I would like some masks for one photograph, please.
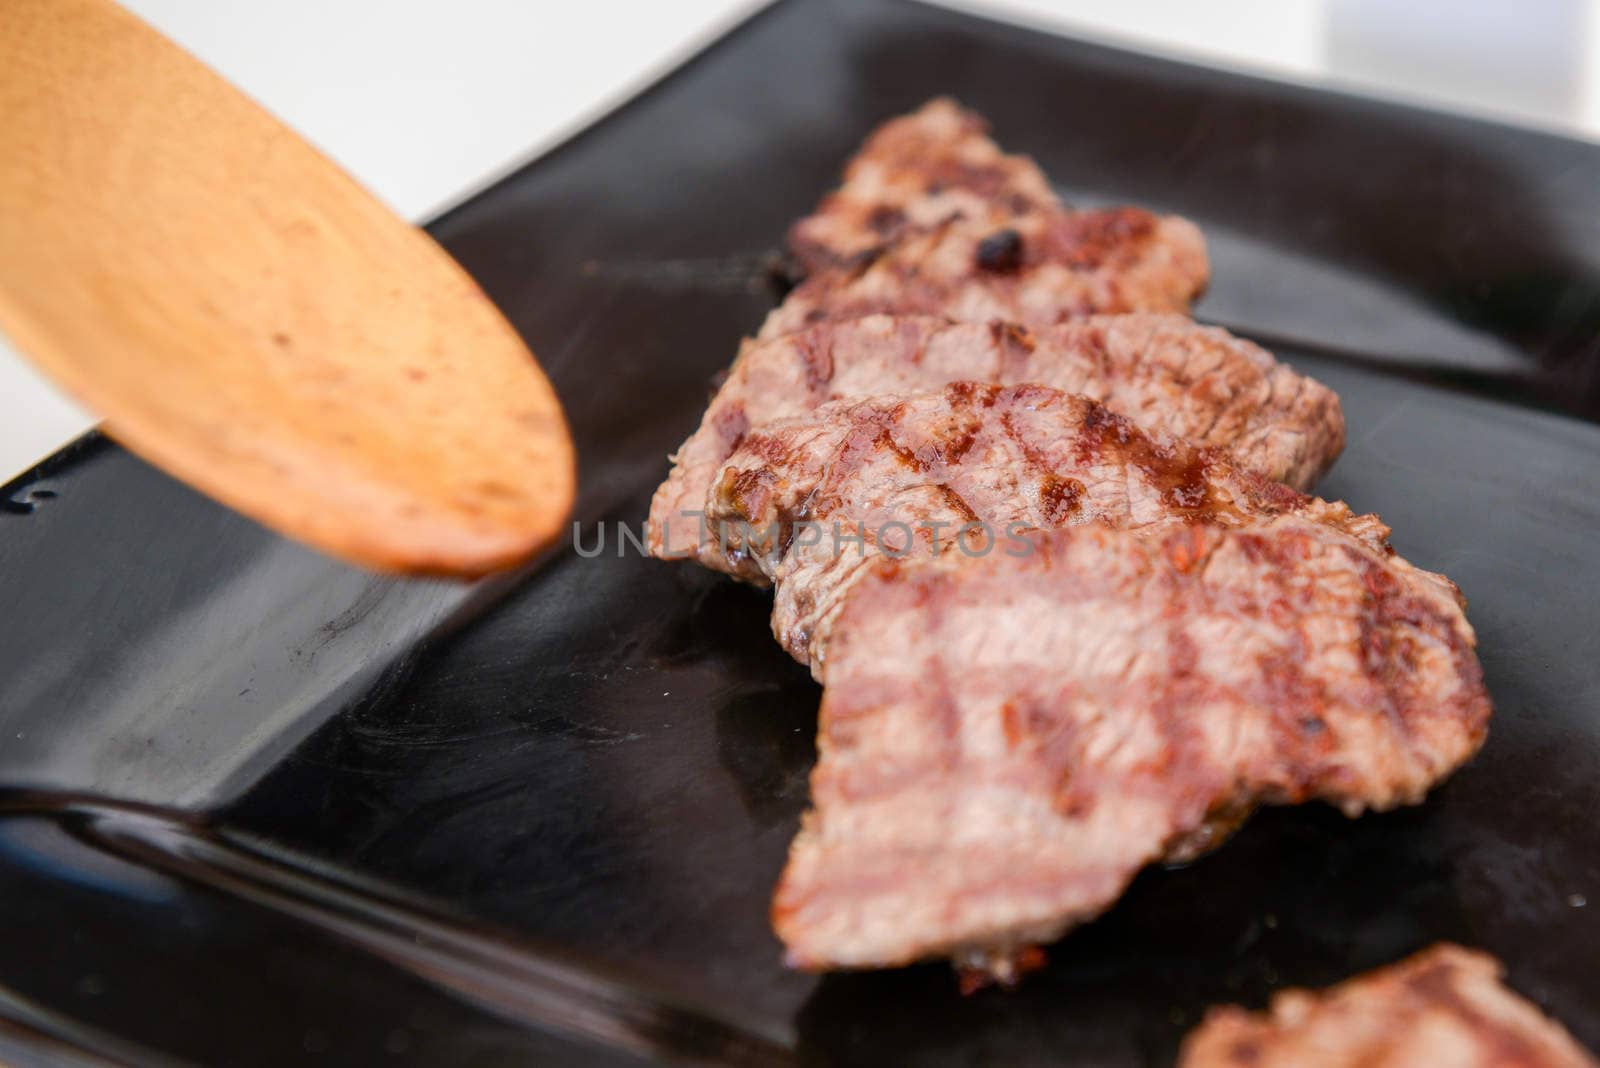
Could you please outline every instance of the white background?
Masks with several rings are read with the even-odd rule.
[[[127,0],[127,5],[205,60],[330,154],[403,215],[420,220],[457,201],[631,94],[760,5],[755,0]],[[1024,0],[940,0],[1031,25],[1172,55],[1495,116],[1600,140],[1600,0]],[[0,342],[0,481],[87,429],[93,420],[31,371]]]

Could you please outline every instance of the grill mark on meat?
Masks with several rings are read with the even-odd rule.
[[[1177,530],[1162,543],[1162,550],[1165,561],[1179,574],[1187,574],[1204,561],[1207,544],[1202,532],[1198,528],[1190,527]]]
[[[1126,443],[1128,423],[1120,419],[1108,408],[1100,407],[1086,413],[1084,424],[1085,433],[1078,441],[1078,457],[1080,462],[1086,464],[1096,462],[1100,457],[1107,442],[1120,446]]]
[[[757,431],[745,434],[740,443],[737,452],[753,455],[770,464],[782,463],[790,454],[789,443],[781,436]]]
[[[796,338],[796,343],[802,356],[807,394],[818,404],[828,395],[827,387],[833,378],[834,367],[829,336],[815,333],[810,333]]]
[[[1077,336],[1080,340],[1085,357],[1090,361],[1098,374],[1111,381],[1133,368],[1149,365],[1149,343],[1133,348],[1141,354],[1134,359],[1124,361],[1128,366],[1119,368],[1117,361],[1113,359],[1107,331],[1109,323],[1127,327],[1135,322],[1135,318],[1115,319],[1103,317],[1090,317],[1078,324]],[[1167,317],[1147,316],[1138,319],[1147,323],[1153,337],[1163,326],[1172,323]],[[1179,366],[1168,368],[1172,375],[1172,383],[1180,390],[1185,388],[1183,368]],[[1196,433],[1187,428],[1181,436],[1201,442],[1209,441],[1209,427],[1206,433]],[[1219,404],[1216,411],[1219,416],[1223,407]]]
[[[1596,1068],[1597,1063],[1562,1026],[1503,984],[1503,967],[1486,954],[1445,943],[1319,992],[1291,990],[1276,993],[1267,1012],[1253,1013],[1231,1006],[1211,1009],[1202,1024],[1184,1040],[1178,1068],[1231,1068],[1242,1064],[1283,1068],[1313,1060],[1325,1068],[1358,1068],[1378,1064],[1458,1065],[1462,1068]]]
[[[937,750],[937,773],[947,775],[956,773],[961,762],[962,753],[959,736],[961,726],[960,711],[954,695],[949,665],[945,658],[935,655],[924,660],[924,676],[935,688],[933,707],[936,722],[935,735],[942,743]],[[938,632],[944,629],[946,605],[939,599],[924,596],[920,608],[920,622],[932,632]]]
[[[1007,435],[1018,448],[1028,471],[1037,478],[1039,485],[1039,501],[1045,522],[1053,526],[1064,525],[1079,513],[1085,492],[1084,484],[1076,478],[1058,476],[1040,449],[1024,435],[1020,433],[1010,413],[1006,412],[1001,415],[1001,425]],[[994,394],[989,397],[992,406]]]
[[[975,405],[984,408],[989,408],[994,406],[997,395],[992,389],[986,388],[989,384],[976,381],[964,380],[947,383],[944,388],[944,395],[952,404],[970,408]]]
[[[1167,670],[1158,695],[1150,704],[1150,715],[1162,740],[1148,773],[1163,779],[1172,777],[1185,782],[1174,806],[1173,822],[1184,831],[1199,826],[1216,803],[1214,796],[1222,789],[1214,774],[1202,777],[1193,769],[1205,767],[1204,738],[1194,720],[1196,713],[1204,710],[1208,687],[1206,680],[1197,674],[1199,651],[1193,639],[1184,629],[1185,620],[1169,609],[1166,614],[1164,639]],[[1174,837],[1169,833],[1164,842]]]
[[[1084,427],[1091,432],[1080,438],[1080,456],[1083,462],[1092,463],[1109,449],[1126,454],[1130,462],[1142,470],[1159,491],[1164,501],[1175,510],[1197,515],[1216,512],[1227,507],[1212,496],[1207,475],[1211,465],[1220,458],[1212,450],[1178,447],[1156,441],[1139,432],[1131,421],[1103,407],[1095,407],[1087,416]]]
[[[1276,745],[1289,756],[1290,766],[1320,766],[1335,750],[1337,742],[1327,729],[1323,706],[1324,698],[1321,688],[1313,682],[1303,666],[1307,651],[1303,636],[1292,630],[1296,638],[1291,649],[1275,651],[1255,657],[1255,665],[1263,684],[1263,696],[1267,706],[1275,710],[1271,725]],[[1308,775],[1292,783],[1283,801],[1300,801],[1308,794],[1313,778]]]
[[[1055,715],[1039,701],[1026,697],[1019,697],[1006,702],[1002,709],[1003,717],[1009,712],[1010,722],[1001,724],[1014,748],[1030,750],[1045,792],[1054,811],[1065,819],[1081,819],[1090,815],[1096,801],[1089,784],[1080,782],[1076,770],[1082,759],[1082,735],[1073,720]]]
[[[895,439],[893,429],[896,419],[903,413],[903,406],[893,405],[859,409],[852,412],[848,430],[836,455],[827,465],[816,485],[805,497],[800,518],[808,520],[833,517],[844,505],[838,487],[864,468],[874,455],[890,454],[905,469],[921,472],[927,469],[921,457]],[[764,509],[755,511],[739,508],[729,518],[753,523],[766,514]]]
[[[974,165],[955,159],[944,158],[939,160],[937,168],[930,176],[929,190],[936,188],[941,192],[956,186],[966,188],[986,198],[994,196],[1005,188],[1010,176],[1004,167]]]
[[[1062,478],[1049,472],[1042,478],[1039,492],[1046,522],[1054,527],[1064,525],[1080,512],[1085,491],[1083,483],[1073,478]]]
[[[1404,650],[1406,663],[1402,666],[1408,670],[1415,667],[1415,658],[1406,642],[1391,632],[1389,625],[1395,622],[1386,594],[1393,590],[1387,582],[1374,583],[1372,570],[1368,568],[1364,578],[1370,594],[1363,612],[1358,619],[1360,631],[1359,647],[1361,668],[1370,680],[1380,685],[1399,665],[1394,664],[1396,651]],[[1397,709],[1387,702],[1382,709],[1401,738],[1406,738],[1409,731]]]
[[[981,521],[978,514],[955,489],[947,483],[939,483],[936,487],[940,492],[947,505],[954,511],[961,515],[964,523],[977,523]]]
[[[1077,270],[1097,268],[1115,259],[1124,262],[1137,257],[1144,243],[1154,239],[1157,218],[1145,210],[1131,207],[1121,207],[1098,212],[1064,213],[1053,219],[1027,257],[1029,263],[1058,262]]]
[[[1376,564],[1366,563],[1363,580],[1370,597],[1367,614],[1362,617],[1362,637],[1363,667],[1374,682],[1386,682],[1396,673],[1415,670],[1419,663],[1414,633],[1422,629],[1428,617],[1427,603],[1413,593],[1400,588],[1395,579]],[[1475,688],[1482,685],[1481,666],[1476,657],[1469,655],[1472,644],[1464,634],[1447,633],[1442,636],[1459,671],[1459,681],[1464,688]],[[1444,582],[1454,592],[1454,585]]]
[[[899,444],[888,427],[884,425],[878,425],[873,428],[871,443],[892,453],[904,466],[913,470],[923,471],[927,470],[927,464],[914,452]],[[838,467],[838,476],[843,477],[852,474],[864,464],[869,453],[863,447],[848,454],[848,459]]]
[[[1003,382],[1018,381],[1027,373],[1031,357],[1037,349],[1037,343],[1030,332],[1016,324],[993,319],[989,324],[991,338],[1000,355],[997,381]]]
[[[927,355],[928,346],[936,335],[928,329],[928,320],[916,317],[904,317],[892,320],[897,342],[897,350],[908,354],[907,361],[911,367],[922,368]],[[872,351],[875,355],[892,351],[888,346],[872,345]]]

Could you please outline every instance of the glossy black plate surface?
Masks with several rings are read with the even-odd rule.
[[[960,998],[945,967],[820,978],[784,971],[766,903],[805,800],[818,691],[767,637],[764,596],[692,569],[614,555],[554,554],[518,582],[472,587],[370,578],[276,539],[91,437],[0,492],[0,1059],[21,1064],[629,1064],[654,1057],[701,1063],[1162,1065],[1208,1003],[1261,1001],[1279,985],[1326,983],[1448,937],[1504,957],[1514,983],[1600,1049],[1600,427],[1600,149],[1539,134],[1157,61],[896,2],[796,0],[767,11],[631,104],[431,227],[524,331],[560,389],[581,448],[583,528],[641,519],[669,452],[697,421],[711,378],[772,302],[764,271],[785,226],[830,187],[846,155],[875,122],[947,91],[991,116],[1004,146],[1033,153],[1073,201],[1134,201],[1190,215],[1208,232],[1217,276],[1199,314],[1260,339],[1343,394],[1351,446],[1322,490],[1391,521],[1402,553],[1456,578],[1468,596],[1498,714],[1483,754],[1420,808],[1351,822],[1321,807],[1263,813],[1221,851],[1181,871],[1147,872],[1109,916],[1069,937],[1022,990]]]

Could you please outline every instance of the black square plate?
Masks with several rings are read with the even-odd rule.
[[[1165,1065],[1208,1003],[1261,1001],[1283,984],[1324,984],[1446,937],[1489,949],[1507,961],[1513,983],[1600,1049],[1600,427],[1600,148],[1544,135],[1150,59],[891,0],[792,0],[770,9],[607,119],[432,225],[531,341],[560,389],[580,444],[585,545],[608,523],[607,553],[589,560],[564,547],[517,580],[470,587],[374,578],[334,565],[208,503],[100,439],[89,437],[0,491],[0,1059],[32,1063],[628,1064],[651,1058],[710,1063]],[[773,302],[764,275],[786,224],[814,204],[873,123],[946,92],[990,115],[1003,145],[1035,154],[1072,201],[1135,201],[1196,218],[1211,240],[1216,281],[1199,314],[1257,338],[1343,394],[1352,443],[1323,491],[1391,521],[1402,553],[1456,578],[1468,595],[1498,713],[1485,751],[1422,807],[1352,822],[1321,806],[1262,813],[1222,850],[1183,870],[1147,872],[1110,914],[1066,938],[1021,990],[959,997],[947,967],[819,978],[785,971],[766,919],[768,897],[805,800],[818,690],[768,637],[764,596],[692,569],[616,553],[614,521],[640,522],[667,454],[696,423],[712,377]]]

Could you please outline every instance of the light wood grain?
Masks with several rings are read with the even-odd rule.
[[[549,542],[564,523],[575,489],[574,455],[557,399],[523,342],[467,275],[426,235],[398,218],[309,145],[197,61],[109,0],[0,0],[0,331],[106,421],[108,432],[133,451],[215,498],[282,533],[359,564],[389,571],[473,575],[516,564]]]

